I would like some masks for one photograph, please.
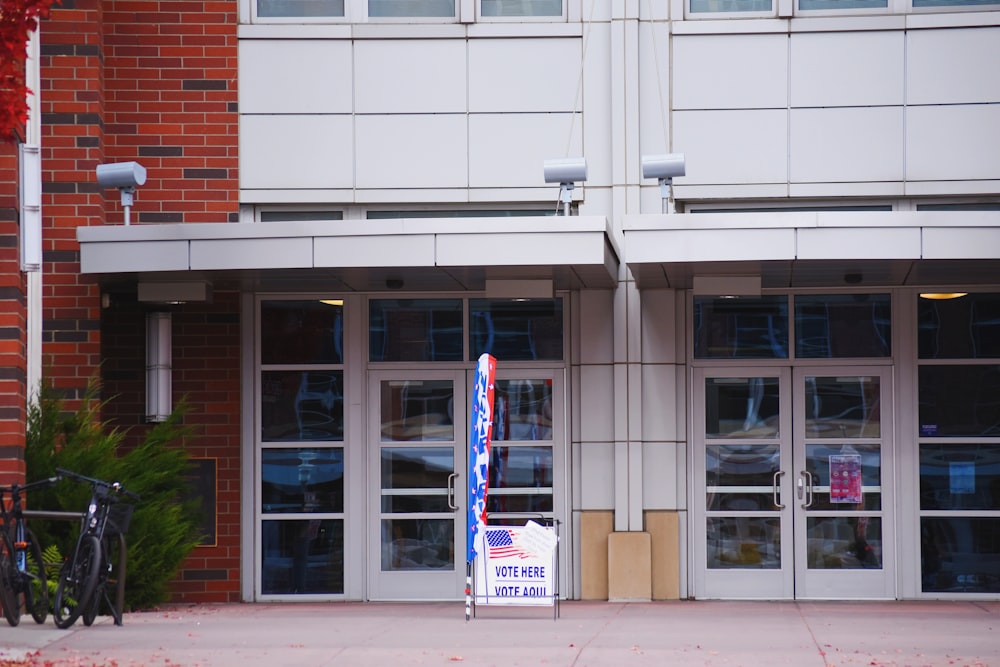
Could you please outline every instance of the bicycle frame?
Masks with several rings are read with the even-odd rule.
[[[65,628],[70,626],[82,615],[86,625],[92,624],[102,600],[106,602],[117,625],[122,625],[121,609],[112,602],[106,588],[112,568],[107,528],[112,506],[118,502],[116,496],[122,494],[138,500],[138,496],[126,490],[119,484],[88,477],[63,469],[56,470],[62,476],[86,483],[91,487],[91,495],[73,553],[61,572],[56,597],[56,623],[58,627]]]
[[[5,602],[13,608],[4,608],[4,614],[10,625],[17,625],[20,619],[21,594],[24,594],[24,603],[37,623],[43,623],[48,613],[47,583],[44,564],[40,556],[40,549],[34,537],[27,528],[22,507],[22,494],[29,489],[51,484],[59,480],[57,476],[22,485],[16,484],[6,487],[0,487],[0,518],[3,524],[2,538],[5,550],[13,557],[16,574],[8,575],[8,580],[3,583],[8,590],[4,591]],[[29,544],[35,549],[34,558],[37,563],[37,574],[30,571],[28,566]],[[40,582],[38,590],[39,600],[35,600],[30,586],[36,582]],[[10,508],[2,501],[5,493],[10,494]]]

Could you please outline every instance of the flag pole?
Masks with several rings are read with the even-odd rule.
[[[465,595],[466,595],[465,608],[466,621],[468,622],[471,616],[472,592],[472,573],[473,561],[467,561]]]

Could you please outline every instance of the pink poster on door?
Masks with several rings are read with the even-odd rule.
[[[830,483],[830,503],[860,504],[863,500],[861,455],[845,455],[829,455]]]

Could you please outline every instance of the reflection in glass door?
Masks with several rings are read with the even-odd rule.
[[[891,507],[891,407],[888,369],[873,367],[829,369],[721,368],[695,370],[695,385],[699,390],[693,412],[695,479],[694,504],[694,587],[697,598],[894,598],[895,581]]]
[[[795,496],[796,598],[895,598],[895,558],[893,545],[891,464],[891,376],[885,369],[868,367],[842,368],[834,369],[795,369],[794,377],[796,390],[795,413]]]
[[[445,371],[382,371],[370,373],[370,485],[371,493],[370,550],[374,557],[370,580],[370,598],[387,600],[457,599],[464,589],[465,569],[465,468],[467,431],[465,373]]]

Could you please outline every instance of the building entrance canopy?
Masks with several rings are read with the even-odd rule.
[[[1000,284],[1000,211],[927,211],[797,212],[739,212],[625,216],[623,229],[625,259],[640,288],[699,289],[694,277],[759,277],[762,289],[886,286]]]
[[[484,290],[487,280],[548,280],[554,289],[602,289],[616,286],[621,255],[608,223],[603,216],[487,218],[360,220],[248,223],[216,223],[79,227],[81,273],[131,275],[138,280],[182,280],[219,277],[252,281],[256,288],[271,289],[319,287],[352,291],[382,290],[389,288],[412,290]]]

